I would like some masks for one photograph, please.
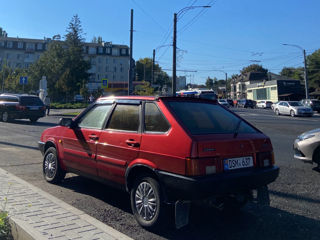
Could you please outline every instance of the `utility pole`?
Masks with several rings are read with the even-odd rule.
[[[225,72],[225,83],[226,81],[225,86],[226,90],[225,88],[225,94],[226,94],[225,98],[227,98],[227,72]]]
[[[308,82],[307,70],[306,53],[305,49],[304,49],[300,46],[299,45],[291,44],[284,43],[283,45],[282,43],[282,45],[295,47],[301,50],[302,50],[304,59],[304,73],[305,89],[305,95],[306,99],[309,99]]]
[[[155,63],[155,49],[153,49],[153,53],[152,64],[152,84],[154,84],[154,77]]]
[[[132,60],[133,52],[133,9],[131,9],[131,15],[130,38],[130,43],[129,62],[128,86],[128,95],[131,95],[132,93],[133,75],[133,58]]]
[[[177,45],[176,47],[177,39],[177,13],[174,13],[174,22],[173,39],[173,63],[172,80],[172,95],[175,96],[176,92],[176,51]]]
[[[303,49],[304,61],[304,71],[305,87],[305,91],[306,99],[309,99],[308,84],[307,68],[306,57],[306,53],[305,49]]]

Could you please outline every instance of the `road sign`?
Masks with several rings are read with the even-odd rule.
[[[108,88],[108,79],[107,78],[103,78],[102,81],[102,88]]]
[[[27,76],[23,76],[21,77],[20,78],[20,84],[25,85],[28,83],[28,77]]]

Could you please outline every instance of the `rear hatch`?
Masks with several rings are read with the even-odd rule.
[[[21,96],[20,99],[20,105],[23,106],[26,111],[31,113],[38,112],[42,112],[45,110],[44,105],[44,104],[40,99],[39,97],[35,96]]]
[[[167,104],[169,108],[180,123],[193,140],[192,148],[189,156],[186,160],[186,175],[204,175],[216,173],[235,171],[240,171],[244,169],[268,166],[273,165],[273,158],[272,147],[270,139],[250,124],[232,112],[222,107],[218,104],[212,102],[198,101],[175,101],[168,101]]]

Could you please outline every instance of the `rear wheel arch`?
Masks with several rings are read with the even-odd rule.
[[[145,165],[141,164],[137,164],[137,165],[131,167],[127,169],[126,174],[126,189],[129,193],[132,188],[136,179],[143,176],[146,177],[151,177],[158,181],[159,182],[158,176],[157,175],[152,167]]]
[[[313,154],[312,159],[313,162],[320,164],[320,146],[319,146],[314,150]]]

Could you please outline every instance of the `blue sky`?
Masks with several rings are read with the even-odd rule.
[[[204,83],[208,76],[223,79],[225,74],[220,71],[227,72],[229,76],[238,73],[244,67],[257,62],[277,74],[284,66],[293,67],[302,66],[303,62],[302,51],[296,48],[280,45],[284,43],[297,44],[304,48],[309,54],[320,48],[320,19],[319,14],[320,0],[188,0],[92,0],[88,1],[80,0],[57,0],[53,1],[33,0],[0,0],[0,26],[6,30],[11,37],[37,38],[50,37],[57,34],[63,35],[73,15],[78,14],[81,20],[86,40],[91,41],[94,36],[102,36],[104,41],[111,41],[116,44],[124,44],[129,45],[130,9],[134,9],[134,36],[133,55],[136,60],[146,57],[152,57],[152,50],[156,48],[156,60],[163,69],[168,69],[168,74],[171,75],[172,63],[172,47],[159,47],[172,44],[173,20],[173,14],[185,7],[192,6],[212,5],[209,9],[197,8],[184,12],[178,19],[178,26],[177,45],[179,49],[178,54],[178,70],[197,71],[193,72],[178,71],[178,75],[187,75],[187,82],[198,83]]]

